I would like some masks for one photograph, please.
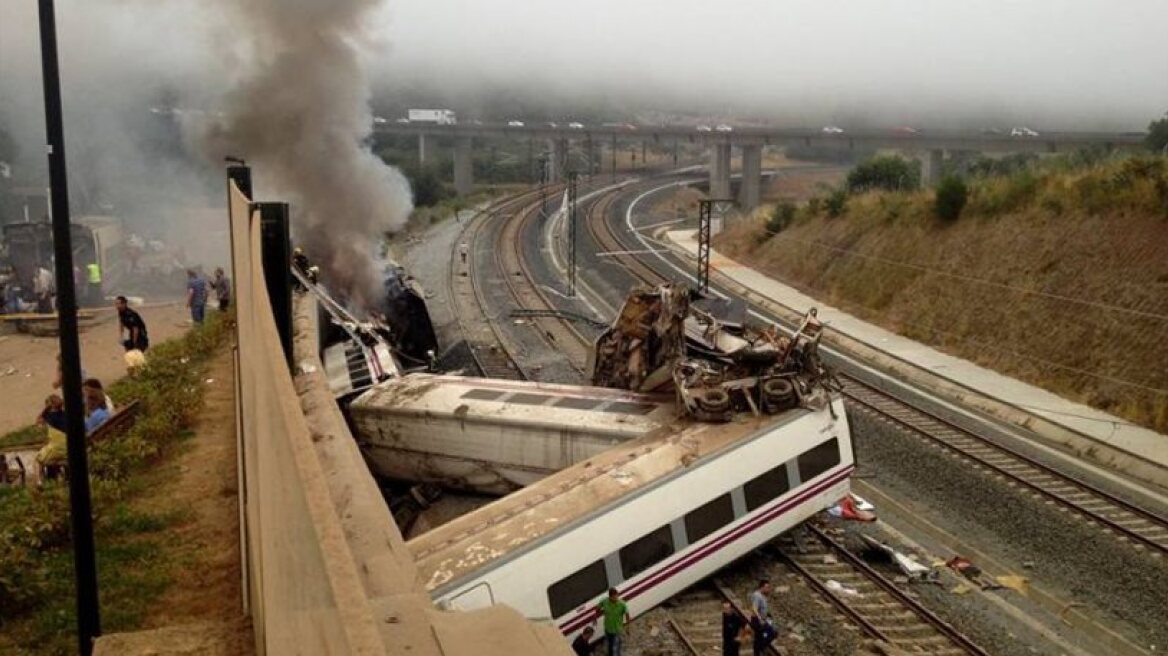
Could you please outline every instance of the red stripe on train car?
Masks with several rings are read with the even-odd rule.
[[[849,466],[831,477],[811,488],[757,516],[742,525],[707,544],[627,589],[622,593],[626,601],[633,599],[726,546],[790,510],[795,506],[846,478],[854,470],[854,466]],[[567,635],[594,621],[599,614],[595,608],[589,608],[560,626],[562,634]]]

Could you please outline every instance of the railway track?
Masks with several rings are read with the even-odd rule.
[[[918,438],[966,458],[993,474],[1089,519],[1103,530],[1156,556],[1168,555],[1168,519],[1126,501],[1074,476],[1059,471],[1015,450],[1005,447],[845,375],[839,375],[844,394],[853,402],[851,408],[883,417]],[[612,226],[604,212],[589,217],[589,227],[598,242],[611,251],[624,253],[633,249]],[[655,284],[668,280],[656,270],[631,255],[619,255],[626,270],[644,282]]]
[[[449,295],[453,310],[472,357],[483,376],[515,380],[528,380],[528,376],[517,360],[513,346],[498,327],[496,320],[488,310],[490,305],[486,298],[485,284],[476,268],[479,252],[477,248],[470,248],[464,264],[459,251],[459,244],[476,245],[484,228],[489,222],[498,220],[503,213],[531,200],[539,192],[529,191],[493,204],[471,219],[460,235],[450,255]]]
[[[1168,555],[1168,520],[1070,475],[1058,471],[1026,455],[982,437],[848,377],[840,376],[844,394],[855,403],[854,408],[889,420],[908,433],[928,443],[969,460],[989,472],[1036,495],[1082,515],[1104,529],[1140,548],[1148,549],[1155,556]]]
[[[825,599],[852,623],[859,627],[866,637],[865,646],[871,653],[886,653],[881,643],[892,646],[906,653],[951,656],[969,655],[988,656],[985,651],[829,536],[808,523],[806,534],[794,532],[792,545],[780,547],[780,553],[787,566],[801,576],[815,592]],[[829,586],[829,581],[837,583],[838,587]]]
[[[1168,551],[1168,521],[1094,486],[961,428],[890,395],[840,375],[845,394],[856,411],[876,414],[932,445],[947,450],[1035,494],[1085,516],[1110,534],[1159,556]],[[813,539],[805,541],[795,552],[784,552],[784,561],[866,635],[866,645],[875,653],[883,653],[877,646],[886,643],[910,653],[953,654],[984,654],[984,651],[829,537],[812,529]],[[625,228],[612,226],[609,215],[619,195],[628,189],[596,198],[586,213],[586,226],[594,242],[636,282],[656,284],[670,279],[640,257]],[[714,653],[710,640],[720,649],[720,607],[724,596],[710,588],[695,588],[680,595],[675,606],[668,610],[670,626],[692,653]],[[855,597],[827,589],[826,580],[834,580],[857,592]]]
[[[540,204],[527,204],[505,220],[498,232],[494,250],[497,267],[503,274],[504,281],[518,308],[540,312],[556,312],[556,306],[541,287],[523,248],[524,237],[540,214]],[[551,348],[564,354],[573,370],[583,377],[591,344],[564,319],[548,316],[533,316],[528,319],[539,332],[541,337]]]
[[[721,620],[723,603],[729,601],[737,614],[745,619],[745,612],[736,599],[720,582],[713,580],[692,587],[673,598],[673,604],[665,609],[668,624],[688,653],[698,656],[712,656],[722,654],[722,629]],[[766,653],[777,655],[781,653],[773,643]],[[749,653],[750,644],[741,645],[742,653]]]

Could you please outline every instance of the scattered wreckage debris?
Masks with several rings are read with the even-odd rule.
[[[940,584],[936,573],[932,567],[919,563],[911,556],[897,550],[886,543],[867,535],[860,536],[870,549],[884,554],[897,566],[910,582]]]
[[[875,506],[863,498],[850,493],[834,505],[826,510],[831,517],[853,521],[870,522],[876,521]]]
[[[944,564],[955,572],[959,574],[982,590],[994,590],[1003,589],[1007,587],[999,583],[988,576],[976,565],[969,560],[959,555],[955,555]]]
[[[813,308],[792,338],[782,334],[776,326],[756,327],[745,322],[745,305],[739,301],[697,299],[684,284],[665,284],[655,287],[637,287],[629,294],[611,326],[598,339],[594,350],[593,385],[643,392],[664,391],[671,381],[680,406],[693,418],[709,422],[728,422],[738,412],[774,414],[799,406],[818,410],[830,406],[829,390],[839,386],[818,359],[818,345],[822,327]]]

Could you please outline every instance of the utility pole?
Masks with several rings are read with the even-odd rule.
[[[724,215],[725,209],[732,204],[733,200],[723,199],[701,199],[699,204],[698,257],[698,268],[697,273],[698,291],[703,294],[707,294],[709,289],[710,245],[712,234],[712,220],[715,213],[720,217]]]
[[[568,297],[576,297],[577,257],[577,173],[573,170],[569,173],[568,192],[568,271]]]
[[[53,0],[39,0],[39,19],[48,158],[57,295],[57,306],[62,379],[65,407],[70,514],[74,561],[79,655],[88,656],[92,653],[94,640],[101,634],[96,566],[83,405],[81,395],[81,374],[68,195],[59,65]]]
[[[614,184],[616,180],[616,166],[617,150],[616,135],[614,131],[612,135],[611,148],[611,180]]]

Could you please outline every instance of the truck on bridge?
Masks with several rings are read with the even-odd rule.
[[[440,125],[453,125],[457,123],[455,111],[447,109],[408,109],[408,122],[433,123]]]

